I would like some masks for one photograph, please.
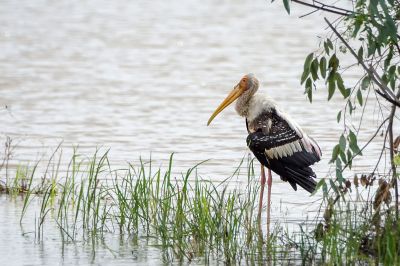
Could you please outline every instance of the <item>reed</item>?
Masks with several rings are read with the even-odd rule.
[[[28,176],[24,204],[21,215],[22,221],[33,197],[40,197],[41,205],[35,220],[37,241],[42,241],[46,223],[55,222],[60,230],[61,239],[66,243],[77,242],[92,244],[95,249],[95,242],[104,240],[106,234],[117,234],[122,238],[128,239],[134,246],[138,239],[148,239],[163,252],[166,261],[223,261],[228,264],[239,264],[243,263],[260,264],[268,263],[276,265],[287,264],[299,264],[306,265],[323,263],[327,265],[373,263],[380,262],[386,265],[395,265],[399,263],[399,253],[400,227],[389,208],[374,209],[350,201],[334,205],[322,198],[321,212],[311,220],[299,221],[299,228],[295,230],[289,229],[285,221],[274,225],[271,237],[265,238],[255,214],[258,207],[259,182],[254,172],[253,160],[244,158],[232,176],[218,183],[204,179],[197,174],[197,169],[203,162],[196,165],[179,175],[174,174],[172,153],[167,168],[154,169],[151,161],[140,160],[138,165],[128,164],[127,169],[112,170],[108,158],[108,151],[101,153],[97,151],[89,158],[80,156],[75,149],[65,174],[58,172],[60,160],[56,161],[49,181],[35,183],[36,166],[31,170],[22,167],[17,173],[19,178]],[[236,177],[247,178],[247,186],[242,188],[234,185]],[[381,216],[382,210],[390,215]]]

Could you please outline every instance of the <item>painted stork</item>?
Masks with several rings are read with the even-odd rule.
[[[272,181],[271,170],[277,174],[284,181],[288,182],[296,190],[298,185],[307,191],[311,193],[315,190],[316,184],[316,175],[310,166],[320,160],[322,154],[320,149],[316,142],[303,131],[298,124],[282,111],[272,99],[264,94],[258,93],[259,83],[258,79],[252,74],[247,74],[240,81],[226,98],[213,113],[208,121],[208,126],[216,116],[231,103],[237,99],[235,109],[240,116],[245,117],[247,130],[249,134],[247,138],[247,145],[261,164],[261,188],[260,193],[258,217],[260,222],[265,182],[266,182],[264,166],[268,168],[268,182],[267,229],[267,235],[269,235],[270,213],[270,202]]]

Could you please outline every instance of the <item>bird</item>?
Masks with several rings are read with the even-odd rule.
[[[267,183],[268,187],[267,210],[267,237],[269,234],[272,179],[271,171],[279,175],[282,180],[288,182],[295,191],[298,185],[310,193],[314,192],[316,188],[316,175],[310,166],[319,161],[322,156],[322,152],[316,141],[305,133],[297,123],[287,114],[283,111],[273,99],[266,94],[259,92],[259,80],[251,73],[243,76],[239,82],[211,115],[207,123],[208,127],[220,112],[236,100],[235,108],[238,115],[245,118],[246,126],[248,133],[246,141],[247,145],[261,165],[261,185],[259,202],[258,219],[260,224],[264,189],[266,181],[264,166],[268,169],[268,178]]]

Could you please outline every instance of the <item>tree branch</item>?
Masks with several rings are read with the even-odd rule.
[[[318,10],[322,10],[325,11],[339,15],[344,16],[349,16],[353,14],[354,14],[354,12],[349,10],[346,10],[341,8],[337,8],[337,7],[324,4],[317,1],[313,1],[313,3],[308,3],[303,1],[297,0],[291,0],[292,2],[306,6],[314,8]]]
[[[328,20],[327,18],[323,18],[331,29],[337,36],[348,49],[353,56],[357,59],[358,63],[362,66],[369,76],[374,83],[380,88],[381,92],[381,93],[386,95],[385,99],[388,100],[387,98],[391,99],[391,102],[395,102],[397,104],[395,105],[400,105],[400,101],[395,97],[393,93],[381,79],[378,74],[373,67],[367,67],[367,66],[364,61],[360,58],[358,56],[348,43],[336,29]],[[381,95],[380,92],[379,95]]]
[[[400,103],[395,101],[392,99],[388,97],[384,94],[381,92],[377,90],[375,90],[376,92],[377,93],[382,97],[391,103],[397,106],[398,107],[400,107]]]
[[[399,217],[399,195],[397,177],[396,170],[396,166],[394,163],[394,148],[393,127],[393,122],[396,110],[396,105],[394,104],[393,103],[389,119],[388,129],[389,135],[389,137],[390,159],[392,171],[392,185],[394,186],[395,192],[395,196],[396,216],[397,221]],[[397,100],[400,96],[400,87],[397,93],[396,96]]]

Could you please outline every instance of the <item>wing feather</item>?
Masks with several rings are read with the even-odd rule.
[[[314,179],[317,176],[309,166],[320,160],[321,156],[321,151],[316,142],[305,134],[297,124],[286,115],[275,109],[271,109],[257,116],[253,121],[245,121],[249,132],[247,140],[247,145],[261,163],[276,173],[280,175],[282,179],[289,182],[296,191],[296,183],[311,193],[315,189],[316,183]]]

